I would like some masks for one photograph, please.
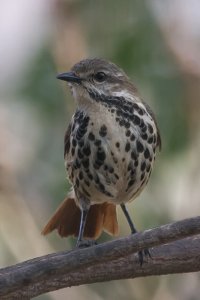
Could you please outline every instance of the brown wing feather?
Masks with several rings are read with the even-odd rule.
[[[66,198],[61,204],[58,208],[54,214],[50,219],[42,231],[42,234],[46,235],[47,234],[56,229],[61,237],[73,235],[77,236],[79,229],[80,218],[81,214],[80,213],[80,209],[77,207],[73,198]]]
[[[78,236],[81,214],[79,207],[76,204],[73,198],[66,198],[63,202],[58,208],[47,224],[41,233],[45,235],[56,229],[60,236],[64,237],[71,236]],[[107,231],[110,235],[116,235],[118,232],[118,226],[116,212],[116,206],[113,204],[104,203],[99,205],[92,205],[89,210],[84,232],[84,238],[93,239],[97,239],[101,234],[103,230]]]
[[[91,205],[88,215],[84,233],[84,237],[87,238],[97,239],[101,234],[103,230],[110,234],[111,235],[117,235],[118,233],[118,225],[116,211],[116,205],[107,203],[93,205]]]
[[[117,220],[116,205],[109,203],[104,203],[103,205],[105,206],[104,211],[104,218],[103,227],[105,231],[112,235],[118,235],[118,224]]]

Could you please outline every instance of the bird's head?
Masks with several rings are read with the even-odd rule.
[[[114,64],[103,59],[94,58],[96,59],[86,59],[81,61],[73,66],[70,72],[62,73],[57,76],[58,79],[66,81],[69,85],[72,91],[73,96],[77,102],[79,104],[88,102],[88,106],[92,102],[96,101],[101,102],[101,98],[108,101],[110,97],[123,97],[128,100],[132,98],[137,98],[137,90],[131,82],[126,74],[119,68]]]

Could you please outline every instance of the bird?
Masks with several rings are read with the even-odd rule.
[[[116,208],[118,204],[123,211],[131,230],[134,235],[137,231],[125,205],[138,197],[148,182],[151,174],[156,155],[161,149],[161,136],[155,116],[148,104],[144,102],[137,89],[124,71],[115,64],[102,58],[86,58],[75,64],[70,71],[57,75],[58,79],[67,82],[76,104],[76,110],[66,131],[64,139],[64,155],[65,167],[72,187],[67,196],[47,223],[42,232],[45,235],[56,229],[60,237],[77,236],[76,247],[88,246],[97,240],[104,231],[115,237],[119,232]],[[138,253],[141,266],[144,254],[150,256],[150,251],[147,249]]]

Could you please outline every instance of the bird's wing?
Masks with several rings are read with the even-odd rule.
[[[70,149],[70,139],[72,124],[71,122],[68,126],[68,127],[65,133],[64,140],[64,157],[65,159],[68,154]]]

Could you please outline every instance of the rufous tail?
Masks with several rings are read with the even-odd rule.
[[[73,236],[77,237],[79,232],[81,213],[80,208],[76,204],[74,198],[70,196],[64,200],[50,219],[42,231],[42,234],[46,235],[47,234],[56,229],[61,237]],[[89,210],[85,227],[84,232],[84,238],[93,239],[97,239],[101,234],[103,230],[112,235],[118,235],[118,226],[116,210],[116,205],[109,203],[104,203],[102,204],[96,204],[91,206]]]

